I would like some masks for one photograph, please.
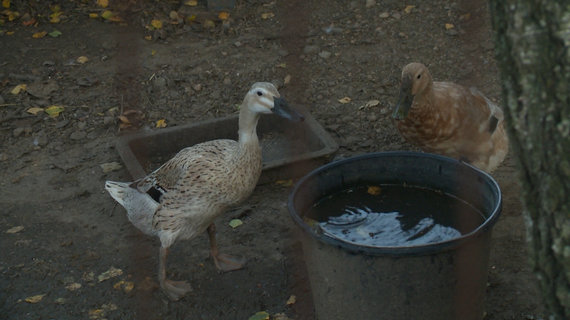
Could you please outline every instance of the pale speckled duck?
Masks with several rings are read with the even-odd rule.
[[[214,219],[230,207],[240,203],[252,193],[260,176],[262,168],[262,154],[256,131],[257,122],[261,114],[275,114],[296,121],[304,119],[300,114],[289,108],[276,89],[271,83],[255,83],[247,93],[240,107],[238,141],[222,139],[205,142],[184,149],[155,171],[143,178],[133,182],[119,182],[107,181],[105,187],[112,197],[126,209],[130,221],[145,234],[159,237],[161,242],[159,257],[159,283],[171,300],[178,300],[192,289],[186,281],[173,281],[166,278],[166,260],[169,248],[176,240],[191,239],[207,230],[209,235],[211,255],[217,268],[223,271],[237,270],[243,267],[245,260],[219,253],[215,237],[215,228]]]
[[[399,99],[393,114],[398,130],[407,141],[420,147],[423,151],[445,155],[467,162],[487,172],[491,172],[497,168],[505,158],[508,152],[508,139],[504,126],[503,111],[475,88],[468,89],[460,85],[449,82],[434,82],[426,66],[420,63],[411,63],[403,67]]]

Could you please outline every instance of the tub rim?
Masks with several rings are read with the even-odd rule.
[[[363,154],[331,162],[315,169],[303,176],[294,186],[288,197],[287,207],[290,215],[293,220],[301,229],[304,234],[317,240],[318,242],[345,250],[351,253],[371,255],[374,256],[416,256],[427,255],[455,249],[477,239],[486,234],[490,234],[491,229],[498,220],[502,210],[502,195],[500,187],[496,180],[488,173],[470,164],[445,156],[429,153],[409,151],[382,151]],[[294,207],[294,199],[300,188],[305,182],[321,172],[325,171],[338,166],[361,160],[365,158],[386,157],[401,157],[404,156],[408,157],[431,158],[456,165],[464,166],[475,172],[490,183],[497,195],[497,201],[492,211],[482,224],[470,232],[458,237],[444,241],[426,244],[410,246],[383,246],[383,247],[364,245],[356,245],[326,236],[315,232],[315,230],[305,223],[297,211]]]

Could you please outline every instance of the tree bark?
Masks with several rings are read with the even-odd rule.
[[[570,189],[570,1],[536,0],[490,0],[490,8],[495,36],[496,56],[501,74],[506,124],[510,138],[513,155],[518,161],[528,234],[530,242],[530,261],[539,281],[546,307],[555,319],[570,319],[570,207],[569,203]]]

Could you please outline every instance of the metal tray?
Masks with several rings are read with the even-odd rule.
[[[304,113],[305,118],[303,122],[295,123],[273,115],[262,116],[258,122],[257,131],[262,146],[263,158],[263,172],[259,184],[299,177],[311,170],[327,162],[330,155],[337,151],[338,145],[317,121],[310,114]],[[238,115],[234,115],[227,117],[214,119],[197,123],[131,134],[120,137],[116,147],[131,176],[135,179],[143,177],[154,170],[184,148],[202,142],[217,139],[237,139],[238,125]]]

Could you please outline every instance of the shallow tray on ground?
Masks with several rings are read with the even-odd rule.
[[[288,179],[301,176],[327,161],[327,157],[332,154],[338,149],[338,145],[332,138],[312,116],[306,114],[303,122],[296,123],[273,115],[263,116],[259,120],[257,131],[262,146],[263,158],[263,172],[259,183],[266,183],[271,181]],[[183,148],[202,142],[217,139],[237,139],[238,125],[238,115],[228,116],[197,123],[143,132],[122,136],[117,143],[117,149],[131,176],[135,179],[143,177],[157,168],[172,157]]]

